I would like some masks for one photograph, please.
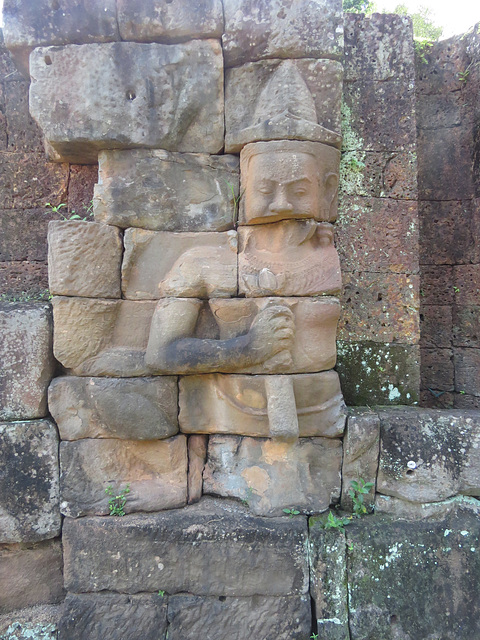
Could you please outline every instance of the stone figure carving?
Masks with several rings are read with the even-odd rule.
[[[247,144],[241,152],[241,190],[242,196],[239,217],[239,224],[258,224],[290,219],[314,219],[318,221],[333,221],[336,217],[336,200],[338,184],[339,151],[322,143],[294,141],[274,141]]]

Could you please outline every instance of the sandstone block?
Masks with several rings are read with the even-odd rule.
[[[375,495],[375,513],[388,515],[397,520],[422,520],[426,519],[439,520],[456,513],[460,509],[463,511],[470,511],[478,516],[480,513],[480,504],[477,499],[465,496],[456,496],[440,502],[424,503],[415,503],[405,500],[379,494]]]
[[[22,261],[15,261],[11,262],[0,262],[0,288],[5,295],[6,299],[12,302],[17,302],[25,299],[29,300],[45,300],[46,293],[48,290],[48,279],[47,264],[42,262]]]
[[[89,217],[93,216],[93,201],[94,187],[98,179],[98,165],[70,165],[69,170],[68,199],[68,207],[69,211],[73,211],[82,217],[88,216]]]
[[[178,430],[177,411],[177,378],[165,376],[152,378],[88,378],[69,376],[55,378],[50,385],[48,395],[49,409],[57,424],[62,440],[75,440],[83,438],[117,438],[131,440],[149,440],[164,439],[176,434]]]
[[[188,376],[180,378],[180,407],[179,420],[183,433],[218,433],[264,437],[273,435],[269,393],[273,389],[278,378],[286,378],[293,387],[294,397],[294,411],[296,412],[300,437],[322,436],[327,437],[340,437],[344,431],[346,411],[341,392],[338,374],[333,371],[289,376],[269,376],[270,386],[266,387],[267,377],[259,375],[251,376],[212,374],[197,376]],[[290,431],[287,424],[285,431]]]
[[[4,5],[4,35],[6,46],[10,50],[17,65],[28,78],[29,71],[29,54],[33,48],[43,45],[58,45],[70,43],[107,42],[119,39],[115,0],[107,0],[100,5],[86,0],[61,0],[53,4],[45,0],[40,0],[33,3],[28,0],[5,0]]]
[[[340,58],[343,52],[343,17],[341,3],[337,0],[332,1],[318,0],[304,0],[293,4],[285,0],[262,1],[260,4],[251,0],[224,0],[225,28],[223,43],[226,66],[231,67],[247,62],[267,58]]]
[[[44,417],[47,413],[46,392],[54,371],[54,361],[52,351],[52,321],[50,305],[30,303],[10,305],[3,303],[0,308],[0,420],[18,420]]]
[[[47,261],[47,228],[49,221],[55,218],[55,213],[46,213],[44,209],[36,208],[27,210],[14,209],[10,210],[0,210],[0,261]],[[4,293],[5,287],[0,287]]]
[[[421,349],[421,389],[431,389],[435,391],[453,391],[455,375],[454,371],[453,350],[446,348],[440,349],[436,348],[428,349]]]
[[[469,265],[455,265],[453,269],[455,302],[457,306],[471,306],[475,305],[479,306],[480,300],[480,265],[477,264]]]
[[[342,446],[340,440],[321,438],[300,438],[293,442],[281,442],[277,440],[230,436],[215,436],[209,438],[207,463],[204,472],[204,492],[225,497],[233,497],[246,501],[251,511],[256,514],[269,516],[282,515],[284,509],[296,509],[305,513],[318,513],[326,510],[331,503],[340,499]]]
[[[118,637],[142,638],[142,640],[164,640],[167,624],[166,618],[167,608],[167,598],[152,594],[130,595],[107,593],[100,594],[67,594],[64,611],[59,624],[59,640],[66,640],[74,637],[80,640],[109,640]]]
[[[452,320],[453,324],[452,333],[452,339],[454,347],[469,347],[475,349],[479,347],[480,325],[480,304],[471,305],[453,306],[452,311]],[[480,296],[476,299],[480,302]]]
[[[345,510],[352,511],[353,503],[349,493],[352,481],[372,482],[373,486],[368,494],[364,496],[364,502],[368,509],[373,507],[375,498],[375,487],[377,474],[380,438],[380,421],[377,413],[368,408],[350,409],[347,421],[347,427],[343,445],[342,482],[342,494],[341,505]]]
[[[28,81],[13,81],[9,82],[5,82],[5,113],[7,125],[6,130],[8,142],[8,151],[25,152],[25,151],[43,154],[43,137],[40,129],[30,115],[28,103],[29,85]]]
[[[149,515],[128,516],[123,518],[84,518],[73,520],[67,519],[64,525],[65,577],[68,588],[75,592],[115,590],[127,593],[163,590],[170,594],[188,592],[195,595],[236,596],[269,595],[277,596],[306,594],[308,587],[308,578],[305,548],[307,529],[305,520],[284,518],[266,519],[252,516],[231,506],[203,500],[198,504],[184,509]]]
[[[316,518],[311,518],[309,526],[309,544],[311,556],[310,565],[310,592],[315,604],[315,610],[317,618],[318,638],[322,640],[350,640],[348,628],[346,547],[344,534],[339,531],[326,531],[316,524]]]
[[[239,224],[257,224],[283,220],[312,218],[318,221],[333,222],[337,214],[337,197],[340,154],[338,150],[325,144],[294,140],[259,142],[246,145],[242,150],[240,159],[241,181],[239,219]]]
[[[328,223],[316,223],[312,220],[295,221],[287,220],[276,223],[239,228],[239,255],[238,259],[239,293],[248,296],[280,295],[303,296],[340,293],[341,288],[341,275],[339,258],[333,242],[333,226]]]
[[[346,528],[347,542],[352,549],[349,553],[349,567],[350,637],[355,640],[377,637],[386,640],[401,638],[442,638],[466,640],[478,635],[480,628],[476,612],[477,601],[475,596],[479,581],[479,535],[478,514],[461,513],[438,522],[394,522],[373,516],[356,522]],[[444,587],[446,578],[450,588]]]
[[[132,4],[129,0],[120,0],[117,5],[120,36],[122,40],[132,40],[138,42],[150,42],[173,43],[202,38],[220,38],[223,31],[223,12],[221,0],[199,0],[193,5],[186,0],[174,3],[166,3],[159,5],[153,0],[137,5]]]
[[[463,392],[470,395],[480,397],[480,352],[478,349],[466,348],[455,348],[454,353],[455,379],[455,390],[463,395]]]
[[[57,625],[60,615],[62,609],[62,605],[54,604],[40,604],[35,606],[20,610],[13,611],[0,616],[0,632],[6,640],[57,640]]]
[[[123,249],[122,237],[119,230],[109,226],[83,221],[53,221],[49,224],[48,241],[49,290],[53,295],[76,296],[106,298],[121,298],[120,271]]]
[[[14,610],[32,606],[43,603],[59,603],[63,598],[62,549],[60,541],[50,541],[40,542],[28,547],[20,544],[0,546],[0,614]]]
[[[309,600],[306,596],[296,597],[276,597],[254,596],[250,598],[220,598],[179,595],[168,598],[168,640],[194,640],[198,638],[209,638],[209,640],[222,640],[239,634],[243,637],[261,638],[267,640],[304,640],[311,631],[311,613]]]
[[[449,265],[442,266],[422,264],[421,271],[422,289],[422,304],[441,305],[451,305],[454,301],[453,276],[453,267]]]
[[[225,101],[226,133],[225,143],[227,152],[238,152],[247,143],[263,140],[274,140],[299,139],[323,142],[336,146],[341,145],[340,126],[340,106],[342,91],[343,67],[338,61],[309,59],[293,60],[264,60],[226,70]]]
[[[396,342],[406,344],[418,344],[420,335],[419,322],[419,276],[415,275],[371,272],[343,272],[344,288],[342,310],[339,326],[339,339],[347,341],[368,341],[388,343]]]
[[[342,193],[352,196],[366,196],[378,198],[390,198],[394,200],[417,200],[417,160],[415,151],[367,151],[357,148],[343,153],[340,168]],[[374,226],[381,226],[381,222],[377,221]],[[394,204],[387,201],[383,204]],[[405,207],[409,203],[403,203]],[[348,210],[344,213],[348,214]]]
[[[202,435],[191,435],[188,439],[188,505],[199,501],[202,495],[203,491],[203,471],[207,456],[208,436]]]
[[[337,368],[340,378],[341,386],[347,405],[362,406],[369,405],[414,404],[418,402],[420,391],[420,350],[418,346],[391,344],[384,344],[372,342],[356,342],[338,341],[338,359]]]
[[[163,297],[187,297],[204,298],[229,297],[237,294],[237,235],[234,230],[223,233],[181,233],[157,232],[140,229],[128,229],[125,234],[125,250],[122,266],[122,289],[124,297],[128,299],[157,299]]]
[[[447,305],[421,305],[420,328],[421,346],[427,348],[449,348],[452,344],[452,307]]]
[[[480,440],[480,415],[478,411],[410,409],[399,408],[379,411],[382,429],[377,492],[413,502],[437,502],[458,494],[471,495],[475,496],[480,495],[480,458],[478,445]]]
[[[182,154],[159,150],[134,149],[130,150],[107,150],[99,152],[99,181],[95,188],[94,207],[96,220],[121,227],[140,227],[146,229],[169,231],[224,231],[233,228],[236,221],[236,213],[233,196],[238,197],[239,188],[238,159],[233,155],[211,156],[204,154]]]
[[[215,299],[203,304],[201,300],[168,298],[158,302],[151,324],[150,335],[145,360],[151,372],[156,374],[229,372],[248,373],[301,373],[316,372],[333,368],[335,361],[335,337],[339,308],[338,300],[334,298],[263,298]]]
[[[336,241],[343,270],[348,272],[361,271],[367,272],[417,274],[419,270],[419,249],[418,212],[416,203],[386,198],[374,198],[343,195],[341,199],[341,211],[336,228]]]
[[[0,423],[0,464],[2,471],[0,478],[0,543],[31,542],[52,538],[60,533],[61,522],[59,501],[58,436],[54,425],[46,419],[28,422]]]
[[[33,116],[42,128],[49,143],[65,160],[79,164],[95,162],[99,150],[107,148],[158,147],[173,151],[218,153],[223,147],[223,60],[220,44],[212,40],[196,40],[184,44],[170,45],[123,42],[99,44],[72,45],[56,48],[40,47],[32,53],[30,64],[32,83],[30,91],[30,108]]]
[[[119,495],[128,485],[129,491],[126,495],[125,514],[137,511],[154,511],[179,507],[186,505],[187,495],[187,457],[186,438],[182,435],[167,440],[157,441],[131,441],[115,439],[106,439],[98,440],[86,439],[73,442],[62,442],[60,446],[61,486],[61,508],[63,514],[73,518],[86,515],[109,515],[109,499],[106,489],[111,486],[114,495]]]

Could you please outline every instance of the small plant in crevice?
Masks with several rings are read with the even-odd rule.
[[[241,501],[241,502],[244,506],[248,507],[250,506],[250,502],[252,498],[254,495],[254,491],[252,487],[247,487],[245,494],[245,496]]]
[[[293,518],[295,516],[300,514],[300,511],[297,509],[293,507],[291,508],[285,508],[282,510],[285,514],[289,515],[289,518]]]
[[[232,199],[234,207],[234,216],[237,220],[240,201],[243,195],[244,191],[244,190],[238,195],[236,195],[234,186],[229,182],[226,179],[225,182],[231,194]]]
[[[350,482],[349,496],[352,500],[353,506],[353,512],[356,517],[361,517],[369,512],[364,502],[364,496],[369,494],[370,490],[375,484],[371,482],[365,482],[361,477],[359,480]]]
[[[125,512],[124,508],[126,504],[127,500],[127,496],[130,492],[130,484],[127,484],[123,490],[121,490],[119,494],[115,494],[112,485],[110,485],[105,489],[105,493],[110,496],[108,502],[109,511],[109,515],[114,516],[125,516]]]
[[[74,220],[78,220],[87,221],[88,218],[93,217],[93,201],[92,199],[88,205],[83,205],[84,210],[83,215],[78,214],[73,208],[69,213],[68,210],[62,211],[62,209],[67,207],[67,204],[63,203],[57,205],[53,205],[50,203],[46,203],[45,206],[49,211],[44,212],[46,213],[51,212],[56,214],[64,221]]]
[[[159,589],[158,594],[160,597],[164,597],[166,593],[165,590],[160,590]]]
[[[327,518],[324,523],[323,528],[326,530],[332,529],[343,530],[346,525],[350,524],[352,517],[350,516],[337,516],[331,511],[329,511]]]

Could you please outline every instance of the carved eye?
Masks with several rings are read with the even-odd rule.
[[[296,196],[302,196],[307,194],[307,190],[305,188],[301,187],[297,187],[293,190],[293,194]]]
[[[264,185],[266,186],[261,186],[258,188],[258,192],[259,192],[266,195],[270,195],[273,193],[273,189],[271,187]]]

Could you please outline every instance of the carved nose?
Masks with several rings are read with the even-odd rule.
[[[278,189],[275,194],[274,200],[269,204],[269,210],[273,213],[289,213],[293,211],[293,206],[289,202],[283,189]]]

